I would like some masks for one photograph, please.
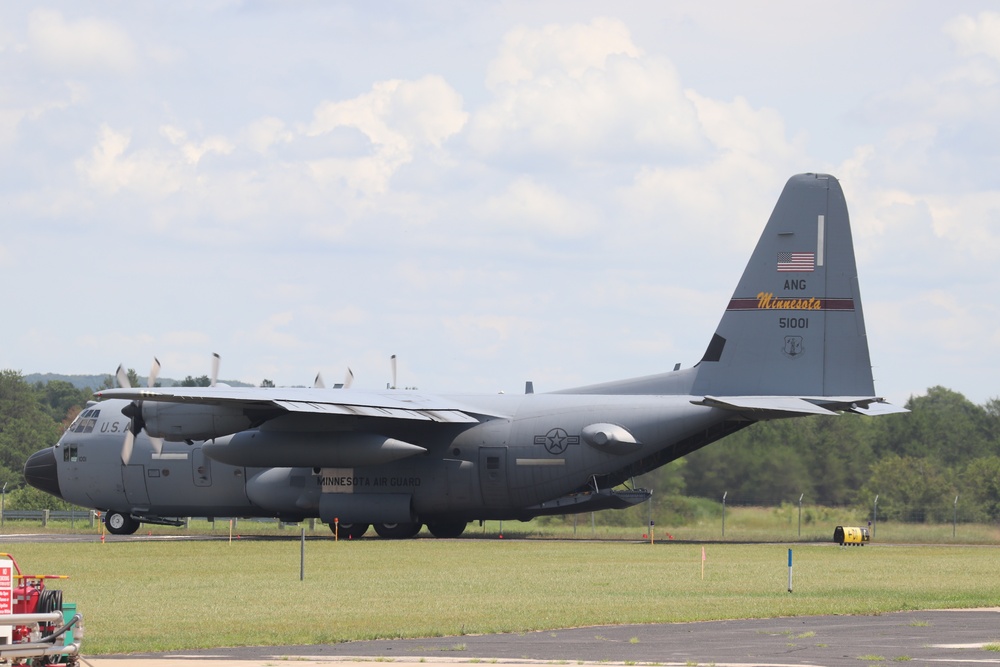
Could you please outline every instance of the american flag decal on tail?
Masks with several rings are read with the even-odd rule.
[[[778,252],[777,257],[777,272],[813,272],[815,268],[815,252]]]

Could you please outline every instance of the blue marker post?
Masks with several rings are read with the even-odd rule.
[[[793,592],[793,585],[792,580],[793,580],[792,557],[792,550],[790,547],[788,550],[788,591],[789,593]]]

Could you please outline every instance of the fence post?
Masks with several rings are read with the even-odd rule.
[[[802,501],[805,493],[799,495],[800,497],[798,503],[798,537],[801,538],[801,527],[802,505]]]
[[[725,491],[722,498],[722,536],[724,539],[725,533],[725,526],[726,504],[726,498],[729,491]]]
[[[48,523],[50,511],[46,509],[42,511],[42,527],[44,528],[48,526]]]
[[[955,539],[957,531],[957,506],[959,498],[959,495],[956,495],[954,502],[953,527],[953,539]]]
[[[873,519],[871,539],[874,539],[877,526],[877,505],[879,497],[879,494],[876,494],[874,501],[873,510]]]

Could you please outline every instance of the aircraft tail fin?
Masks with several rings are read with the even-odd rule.
[[[698,363],[692,389],[693,395],[725,396],[875,397],[872,373],[847,206],[840,184],[834,177],[822,174],[800,174],[788,180],[702,360]]]

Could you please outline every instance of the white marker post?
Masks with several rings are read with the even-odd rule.
[[[792,561],[793,557],[791,547],[788,550],[788,591],[789,593],[793,592],[793,570]]]
[[[305,567],[305,529],[304,527],[301,528],[300,549],[300,581],[304,581]]]

